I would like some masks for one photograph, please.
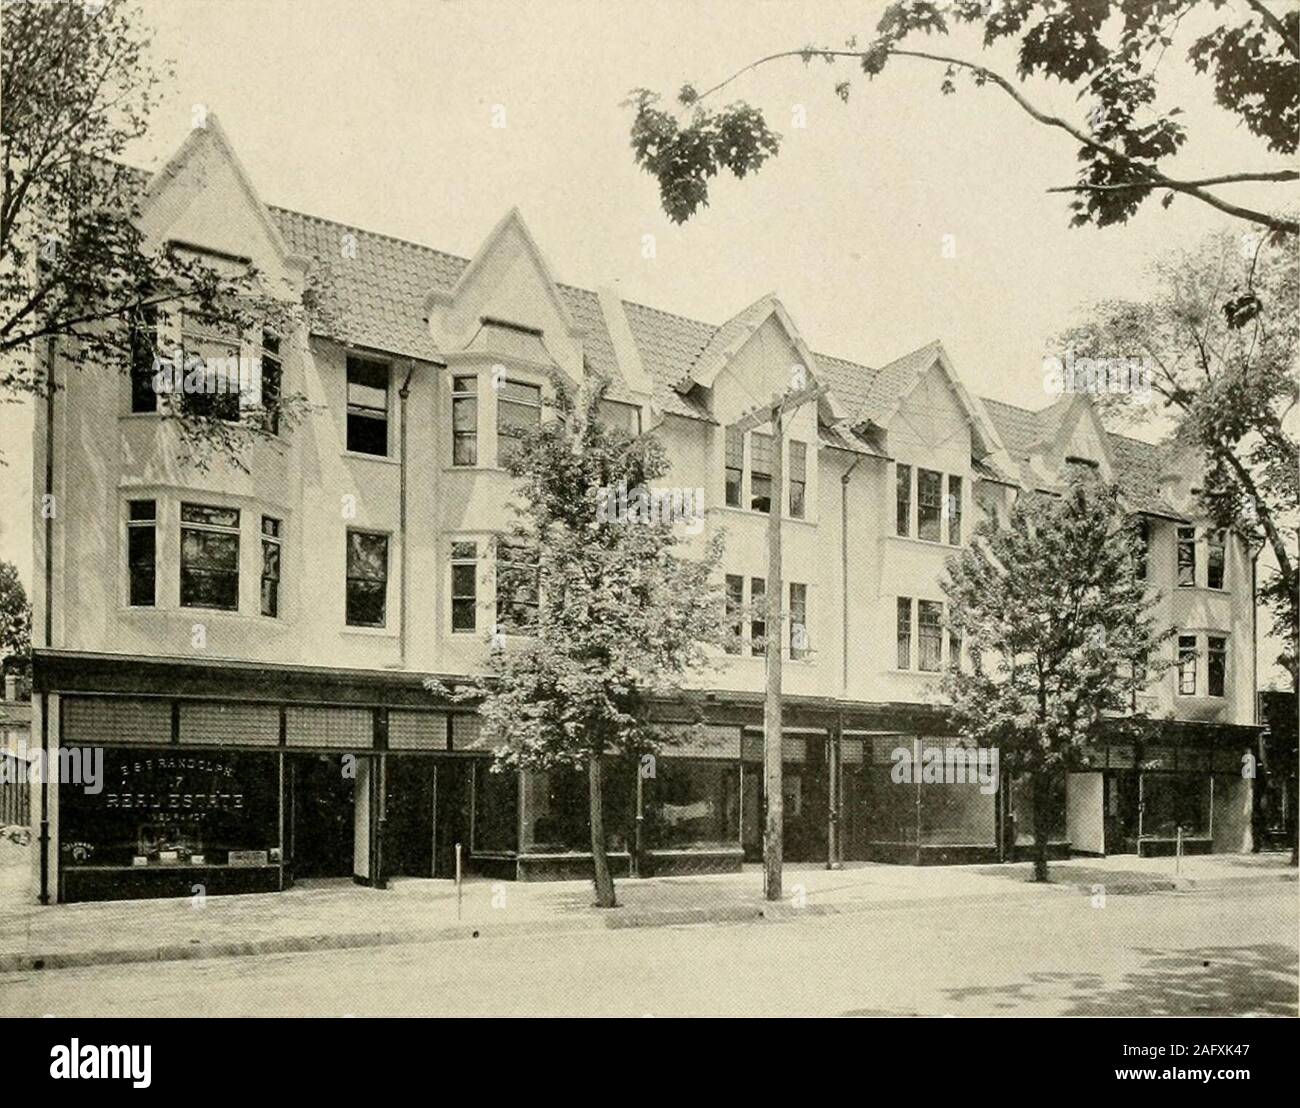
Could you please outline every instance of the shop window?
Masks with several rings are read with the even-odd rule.
[[[751,435],[750,506],[752,510],[760,512],[770,512],[772,503],[772,482],[771,477],[774,440],[772,436],[755,432]]]
[[[1178,636],[1178,657],[1177,678],[1179,695],[1195,696],[1197,691],[1197,653],[1195,636]]]
[[[127,541],[128,550],[129,602],[131,606],[154,606],[156,602],[156,502],[152,500],[134,500],[128,502]]]
[[[938,672],[942,667],[942,649],[943,633],[942,606],[940,602],[921,600],[918,604],[918,669],[927,672]]]
[[[383,627],[386,623],[386,601],[388,570],[388,535],[350,530],[347,533],[345,622],[350,626],[369,627]]]
[[[1221,530],[1210,531],[1207,537],[1207,587],[1222,590],[1225,586],[1226,550],[1225,532]]]
[[[519,777],[516,770],[493,771],[489,762],[484,761],[475,764],[472,844],[474,853],[513,852],[518,849],[518,813]]]
[[[644,811],[646,844],[653,849],[713,848],[738,845],[740,832],[739,767],[735,764],[660,757],[656,763],[656,776],[645,781]]]
[[[949,475],[947,479],[948,485],[948,490],[946,503],[948,528],[948,543],[955,546],[962,544],[963,481],[961,477]]]
[[[767,628],[766,611],[765,578],[751,578],[750,621],[750,644],[751,654],[755,656],[764,656],[766,652],[766,632]]]
[[[1027,775],[1015,777],[1012,781],[1009,806],[1014,829],[1015,843],[1020,846],[1031,846],[1035,840],[1036,817],[1032,779]],[[1047,808],[1045,817],[1049,843],[1068,841],[1067,824],[1067,777],[1063,775],[1054,775],[1049,778]]]
[[[807,584],[790,583],[790,657],[797,660],[807,658],[810,653],[807,619],[808,619]]]
[[[280,353],[280,337],[270,332],[263,332],[261,367],[261,401],[263,412],[264,427],[271,435],[278,435],[280,428],[280,411],[282,392],[283,369]]]
[[[473,466],[478,464],[478,416],[477,377],[473,375],[454,376],[452,386],[452,420],[453,466]]]
[[[226,323],[186,314],[182,322],[182,344],[184,372],[180,405],[187,416],[236,421],[240,418],[243,386],[240,369],[240,340],[238,330]]]
[[[386,363],[349,355],[347,359],[347,406],[346,449],[350,452],[381,456],[388,456],[388,438],[390,366]]]
[[[239,545],[240,509],[189,503],[181,503],[180,604],[184,606],[236,611],[239,605]]]
[[[278,617],[280,610],[280,587],[282,558],[281,556],[282,524],[280,520],[269,516],[262,516],[261,614],[270,617]]]
[[[477,544],[473,542],[452,542],[451,547],[451,586],[452,632],[472,631],[476,630],[478,565],[477,560]]]
[[[942,504],[942,473],[923,469],[917,469],[917,492],[918,512],[917,535],[920,539],[936,542],[941,541]]]
[[[525,435],[540,425],[542,410],[542,391],[540,386],[507,380],[503,380],[497,392],[497,438],[498,466],[506,466]]]
[[[1226,696],[1226,684],[1227,639],[1223,637],[1210,636],[1207,641],[1207,691],[1209,696],[1220,697]]]
[[[792,518],[804,519],[806,512],[806,482],[807,448],[805,442],[791,441],[789,445],[790,461],[790,496],[789,513]]]
[[[743,471],[743,433],[729,426],[725,433],[725,505],[732,507],[741,507]]]
[[[500,633],[531,634],[536,625],[539,606],[539,558],[536,549],[521,543],[514,543],[498,538],[496,552],[496,625]]]
[[[726,653],[737,654],[741,652],[743,640],[742,617],[744,606],[744,580],[743,576],[727,574],[725,580],[725,608],[727,623],[728,637],[724,645]]]
[[[1177,586],[1182,587],[1191,587],[1196,585],[1196,556],[1195,529],[1191,527],[1178,527],[1177,532]]]
[[[1184,836],[1208,835],[1209,831],[1210,807],[1210,775],[1205,773],[1163,772],[1147,772],[1142,774],[1142,838],[1176,838],[1180,828]]]
[[[158,396],[155,384],[156,370],[157,308],[150,305],[133,310],[128,323],[130,352],[131,408],[132,413],[155,413],[158,407]]]
[[[896,534],[905,537],[910,535],[911,529],[911,496],[912,470],[911,466],[899,463],[896,468]]]
[[[897,649],[896,661],[898,669],[905,670],[911,668],[911,636],[912,602],[911,598],[899,597],[897,603],[896,635]]]

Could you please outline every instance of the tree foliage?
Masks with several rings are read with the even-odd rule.
[[[1181,106],[1159,100],[1158,65],[1170,47],[1184,52],[1194,70],[1213,83],[1216,100],[1273,154],[1294,155],[1300,123],[1300,13],[1294,7],[1277,16],[1263,0],[1043,0],[903,0],[887,7],[870,41],[848,40],[842,47],[810,46],[778,52],[756,61],[701,94],[689,83],[677,95],[684,121],[660,107],[660,98],[646,89],[634,90],[628,103],[635,111],[631,132],[636,163],[658,179],[664,212],[680,224],[708,203],[708,181],[725,168],[742,178],[779,152],[780,137],[769,128],[761,111],[742,101],[714,109],[704,102],[748,70],[785,58],[853,64],[868,81],[881,76],[896,57],[919,60],[941,69],[941,91],[954,94],[959,78],[998,89],[1038,123],[1066,134],[1078,144],[1078,181],[1054,190],[1071,192],[1071,224],[1104,226],[1126,221],[1155,193],[1166,206],[1179,192],[1231,215],[1291,235],[1298,229],[1294,217],[1246,208],[1223,198],[1214,188],[1244,181],[1285,182],[1298,178],[1293,168],[1260,171],[1236,168],[1194,180],[1169,176],[1161,167],[1188,139]],[[1012,41],[1018,50],[1015,80],[970,59],[918,47],[962,27],[980,30],[985,50]],[[1076,89],[1082,112],[1072,121],[1041,110],[1024,94],[1023,83],[1033,77],[1052,77]],[[1212,13],[1220,25],[1193,37],[1183,27],[1192,11]],[[853,87],[852,79],[839,79],[834,92],[847,103]]]
[[[86,3],[52,3],[4,0],[0,13],[4,45],[0,67],[0,160],[4,172],[0,199],[0,395],[45,394],[51,386],[46,356],[53,339],[60,368],[130,372],[133,340],[151,345],[145,353],[166,361],[173,352],[162,349],[157,336],[167,330],[142,325],[153,312],[163,323],[184,309],[210,326],[260,334],[263,327],[288,335],[321,295],[324,277],[312,275],[305,298],[271,286],[252,264],[216,260],[173,243],[150,245],[138,226],[143,177],[120,161],[129,144],[144,135],[165,69],[151,67],[140,13],[121,0]],[[271,428],[292,426],[309,408],[301,395],[281,391],[238,422],[188,412],[164,402],[163,413],[174,417],[190,460],[202,466],[218,455],[243,467],[242,456],[250,442],[274,438]]]
[[[12,563],[0,561],[0,662],[16,661],[23,664],[30,658],[32,619],[32,610],[16,568]]]
[[[951,626],[961,634],[972,662],[971,670],[951,669],[940,682],[959,730],[982,745],[997,748],[1003,769],[1032,778],[1036,805],[1044,798],[1050,776],[1081,766],[1086,749],[1107,729],[1113,733],[1141,717],[1136,696],[1170,665],[1160,649],[1174,631],[1157,631],[1151,612],[1156,599],[1136,572],[1139,550],[1136,526],[1124,513],[1117,488],[1088,475],[1075,475],[1060,496],[1024,492],[1015,503],[1005,528],[990,518],[979,525],[970,546],[949,561],[942,587],[949,603]],[[1039,879],[1046,879],[1046,820],[1034,819]]]

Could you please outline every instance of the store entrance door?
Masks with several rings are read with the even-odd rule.
[[[336,754],[297,754],[287,758],[291,796],[289,811],[291,822],[292,866],[295,879],[351,876],[353,872],[353,844],[355,820],[355,777],[345,773],[344,759]]]
[[[386,833],[385,838],[386,876],[430,877],[434,875],[434,815],[437,769],[435,758],[425,756],[400,756],[390,755],[387,760],[386,777]]]
[[[455,856],[456,843],[461,844],[462,872],[467,872],[470,849],[470,821],[472,786],[474,767],[472,761],[447,758],[437,761],[434,811],[433,872],[436,878],[454,878],[456,873]]]

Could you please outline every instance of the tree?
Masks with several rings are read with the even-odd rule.
[[[1174,631],[1156,632],[1150,612],[1155,600],[1135,571],[1140,549],[1136,524],[1125,516],[1117,489],[1089,475],[1074,475],[1060,496],[1025,492],[1014,502],[1006,528],[989,518],[977,528],[971,545],[948,563],[942,587],[948,600],[951,624],[968,645],[972,670],[949,670],[940,682],[959,730],[982,746],[998,748],[1001,765],[1013,774],[1029,775],[1034,805],[1035,881],[1048,881],[1046,810],[1053,776],[1082,765],[1086,749],[1106,734],[1134,728],[1140,716],[1135,696],[1171,664],[1160,651]]]
[[[1259,595],[1272,614],[1273,632],[1284,645],[1279,659],[1298,688],[1297,645],[1300,640],[1300,580],[1296,549],[1300,512],[1300,450],[1292,416],[1300,397],[1296,368],[1300,324],[1295,311],[1300,289],[1295,244],[1278,245],[1265,236],[1222,233],[1207,238],[1196,250],[1171,253],[1151,266],[1151,297],[1139,302],[1112,300],[1095,305],[1085,323],[1062,334],[1059,342],[1072,353],[1093,358],[1142,356],[1158,406],[1149,404],[1143,390],[1100,391],[1101,408],[1136,423],[1173,422],[1171,445],[1198,458],[1204,474],[1198,499],[1217,527],[1235,530],[1272,552]]]
[[[146,61],[150,39],[140,31],[141,15],[120,0],[61,3],[2,0],[3,51],[0,60],[0,162],[4,168],[0,204],[0,395],[46,394],[51,387],[48,352],[51,341],[68,367],[130,370],[133,357],[165,364],[174,354],[159,347],[157,324],[181,308],[212,328],[287,333],[322,294],[310,278],[305,300],[268,287],[253,265],[211,259],[175,244],[151,247],[138,227],[141,176],[120,161],[129,143],[145,133],[161,77]],[[301,395],[264,390],[253,410],[245,403],[243,419],[234,420],[165,402],[163,412],[174,416],[190,459],[202,467],[219,455],[240,466],[245,447],[298,420],[308,407]]]
[[[575,401],[555,378],[557,416],[521,438],[507,468],[519,481],[523,502],[509,540],[537,553],[537,582],[498,582],[498,620],[486,675],[448,690],[434,680],[429,688],[460,701],[477,701],[487,737],[499,745],[496,769],[586,769],[588,777],[590,831],[597,905],[611,908],[617,904],[607,853],[602,796],[603,761],[610,755],[650,755],[673,739],[669,732],[648,722],[651,702],[679,693],[687,676],[709,665],[709,645],[722,642],[722,601],[715,574],[722,552],[721,535],[707,542],[699,559],[677,553],[680,538],[662,511],[637,511],[651,505],[649,484],[669,470],[662,446],[650,435],[634,437],[601,422],[597,413],[603,386],[584,388]],[[502,610],[520,597],[537,606],[526,637],[506,643]],[[619,511],[624,491],[632,511]]]
[[[7,561],[0,561],[0,664],[7,665],[16,662],[24,666],[30,657],[31,643],[31,607],[15,566]]]
[[[1215,189],[1241,182],[1288,182],[1300,176],[1294,168],[1263,169],[1232,167],[1192,179],[1172,177],[1160,168],[1188,139],[1178,104],[1158,102],[1157,66],[1167,50],[1181,37],[1194,70],[1212,80],[1216,99],[1274,154],[1294,155],[1300,118],[1300,15],[1295,8],[1277,16],[1264,0],[954,0],[903,0],[886,8],[873,39],[862,45],[853,37],[840,48],[812,45],[781,51],[757,60],[702,92],[685,84],[675,98],[685,121],[659,106],[662,98],[646,88],[633,90],[628,103],[635,111],[631,134],[636,163],[658,179],[664,212],[680,224],[708,202],[708,181],[725,168],[742,178],[779,152],[780,137],[769,128],[761,111],[741,101],[714,110],[705,103],[743,74],[785,59],[852,63],[870,81],[881,75],[893,58],[915,60],[942,70],[941,91],[954,94],[958,77],[968,77],[976,87],[994,86],[1034,121],[1077,142],[1080,171],[1076,183],[1049,190],[1073,193],[1071,225],[1125,223],[1148,197],[1159,192],[1166,207],[1178,192],[1261,227],[1294,235],[1299,225],[1294,218],[1229,202]],[[980,30],[985,50],[1011,40],[1018,48],[1017,82],[978,62],[915,45],[963,26]],[[1053,77],[1074,88],[1085,107],[1076,122],[1044,111],[1020,87],[1029,77]],[[1222,20],[1219,26],[1191,37],[1182,25],[1192,8]],[[842,78],[834,90],[848,102],[853,82]]]

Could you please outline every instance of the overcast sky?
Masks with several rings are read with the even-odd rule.
[[[956,96],[941,96],[936,66],[899,58],[871,85],[858,79],[847,107],[834,96],[833,84],[853,70],[788,59],[742,77],[730,91],[763,107],[785,139],[780,157],[748,181],[715,183],[712,207],[679,229],[660,212],[655,181],[635,169],[628,143],[629,111],[619,103],[637,85],[670,92],[688,80],[702,88],[771,51],[870,36],[883,3],[685,2],[484,3],[462,0],[143,0],[144,17],[156,28],[155,55],[175,62],[176,78],[131,161],[156,169],[184,139],[197,103],[217,113],[263,200],[469,256],[508,207],[518,204],[560,281],[585,286],[616,282],[624,297],[710,321],[722,321],[767,291],[777,291],[813,349],[878,365],[939,337],[972,390],[1030,407],[1044,405],[1041,362],[1050,340],[1092,299],[1141,292],[1143,259],[1224,225],[1226,218],[1184,196],[1166,210],[1153,201],[1122,228],[1069,230],[1066,197],[1044,190],[1074,180],[1074,140],[1030,121],[1002,92],[959,81]],[[1186,112],[1192,139],[1169,169],[1186,175],[1276,167],[1277,161],[1213,104],[1207,80],[1194,78],[1178,50],[1161,61],[1160,77]],[[0,410],[8,470],[0,470],[0,556],[30,569],[30,453],[13,447],[29,434],[30,417],[11,406]],[[1068,88],[1031,81],[1025,90],[1039,105],[1077,121],[1085,112]],[[1276,205],[1276,194],[1238,185],[1232,199]],[[955,55],[978,57],[978,41],[963,34],[945,45]],[[984,61],[1009,76],[1015,69],[1010,54],[994,53]],[[642,257],[646,234],[655,236],[656,257]],[[505,108],[505,128],[491,126],[496,105]],[[806,127],[794,127],[796,106],[802,106]],[[955,257],[943,255],[948,235],[954,236]]]

